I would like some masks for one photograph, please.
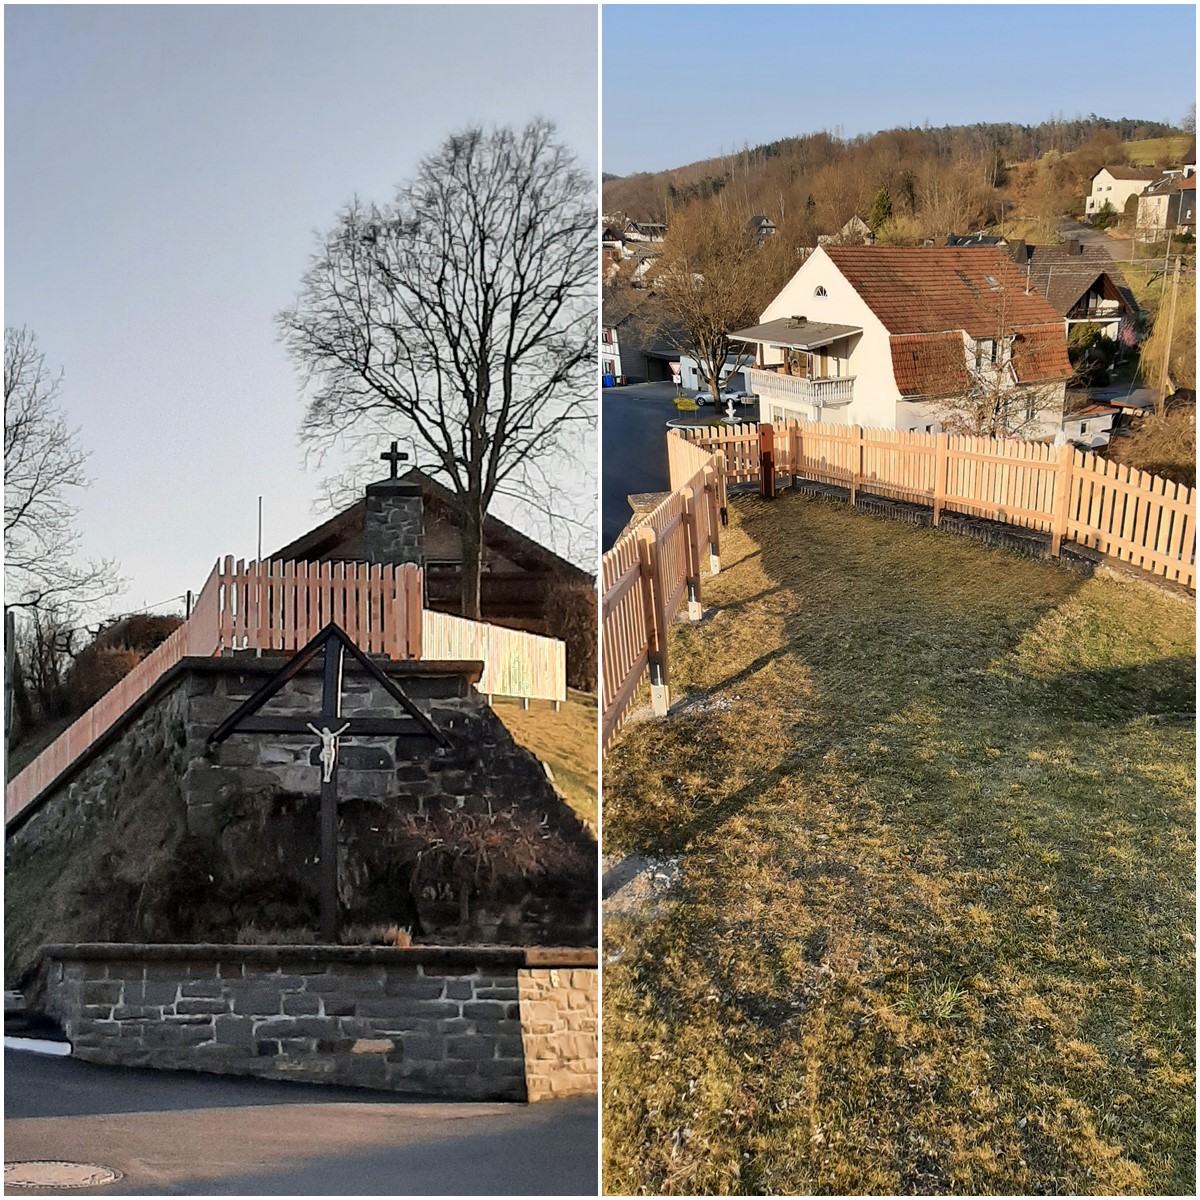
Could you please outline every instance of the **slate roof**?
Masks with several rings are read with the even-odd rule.
[[[959,247],[911,248],[826,246],[826,253],[892,335],[928,333],[964,330],[974,338],[995,336],[1000,325],[1009,331],[1042,325],[1054,325],[1062,336],[1062,318],[1037,291],[1026,292],[1025,279],[1003,250],[984,247]]]
[[[1049,302],[1058,314],[1065,315],[1102,275],[1107,275],[1130,315],[1138,313],[1138,304],[1119,268],[1104,248],[1077,242],[1051,246],[1023,246],[1013,248],[1015,264],[1023,275],[1028,267],[1028,280]]]

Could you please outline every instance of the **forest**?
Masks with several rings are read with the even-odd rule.
[[[1194,125],[1186,131],[1153,121],[1102,118],[1092,114],[1087,117],[1055,118],[1034,126],[1005,123],[895,129],[846,139],[826,130],[770,142],[670,170],[619,177],[606,176],[602,187],[605,213],[622,212],[633,220],[669,222],[671,213],[692,202],[720,195],[739,212],[766,214],[793,245],[812,245],[819,234],[835,233],[848,218],[857,213],[878,231],[881,241],[902,245],[992,226],[1020,236],[1044,236],[1056,229],[1062,214],[1080,210],[1092,177],[1101,166],[1129,161],[1130,143],[1162,141],[1150,150],[1167,164],[1178,158]]]

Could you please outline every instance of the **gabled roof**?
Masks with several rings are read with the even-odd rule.
[[[484,519],[484,545],[525,569],[548,568],[591,581],[589,574],[501,520],[489,514]],[[362,532],[365,521],[365,499],[361,499],[333,517],[267,557],[268,561],[316,561],[346,540]],[[456,514],[461,513],[462,505],[456,493],[414,466],[401,475],[401,479],[420,483],[428,512],[431,502]]]
[[[1155,168],[1145,168],[1120,164],[1102,167],[1100,171],[1107,171],[1112,178],[1131,181],[1149,181],[1155,179],[1158,173]]]
[[[1026,290],[1025,280],[1003,250],[984,247],[955,247],[913,248],[825,246],[824,251],[892,335],[964,331],[974,338],[996,336],[999,329],[1009,331],[1042,325],[1053,325],[1062,333],[1062,318],[1038,292]]]
[[[1104,248],[1080,242],[1068,242],[1057,246],[1023,246],[1013,248],[1015,264],[1059,314],[1064,315],[1105,275],[1131,315],[1138,311],[1137,302],[1118,266]]]

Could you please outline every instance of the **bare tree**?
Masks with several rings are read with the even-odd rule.
[[[787,254],[779,236],[761,242],[748,230],[747,217],[720,203],[713,205],[694,204],[674,213],[651,284],[655,302],[645,305],[642,331],[648,340],[662,340],[696,360],[716,404],[732,350],[729,333],[754,321],[762,308],[783,282],[779,265]]]
[[[80,537],[75,522],[79,511],[71,499],[71,491],[87,486],[84,468],[88,454],[79,448],[77,431],[71,430],[56,403],[63,377],[48,368],[33,331],[6,327],[4,369],[4,541],[6,604],[17,609],[54,611],[59,622],[65,605],[73,610],[114,596],[122,585],[112,561],[78,563]]]
[[[479,617],[484,517],[496,496],[508,496],[562,524],[571,478],[587,477],[591,463],[578,452],[595,420],[596,316],[595,184],[545,120],[535,120],[522,131],[472,128],[449,138],[384,207],[352,200],[315,256],[295,305],[278,315],[285,342],[311,388],[301,438],[318,457],[333,445],[346,445],[380,422],[412,436],[429,469],[455,492],[464,510],[462,612]]]

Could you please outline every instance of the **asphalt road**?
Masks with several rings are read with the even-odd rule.
[[[609,550],[633,514],[626,498],[632,494],[669,490],[669,480],[665,438],[667,422],[680,416],[674,405],[675,387],[670,382],[638,384],[604,390],[602,394],[602,466],[601,493],[603,550]],[[753,420],[756,408],[754,402],[737,410],[738,419]],[[711,417],[713,411],[710,406],[702,411]]]
[[[186,1073],[127,1070],[5,1050],[5,1161],[56,1160],[93,1163],[119,1170],[125,1177],[100,1194],[213,1195],[397,1195],[510,1194],[595,1195],[597,1190],[597,1104],[591,1097],[526,1105],[398,1101],[387,1094],[352,1089]],[[23,1194],[56,1194],[20,1189]]]

